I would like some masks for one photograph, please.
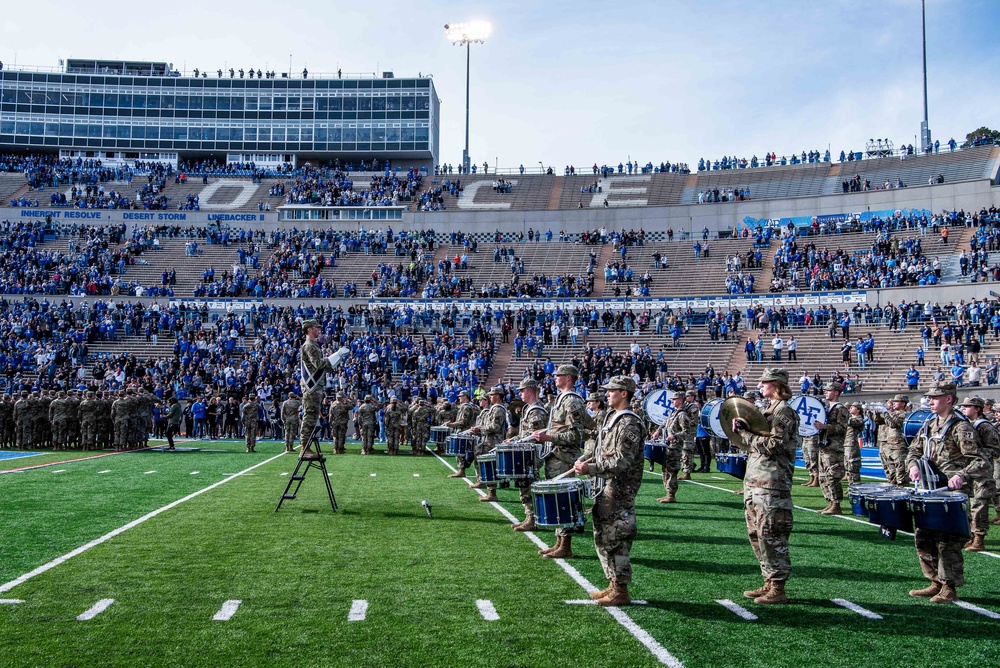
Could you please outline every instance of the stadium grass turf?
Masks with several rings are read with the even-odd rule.
[[[535,544],[508,529],[507,521],[434,458],[346,455],[329,459],[340,510],[332,514],[316,472],[311,472],[298,498],[273,511],[295,462],[292,456],[281,457],[164,513],[1,595],[26,602],[0,608],[3,665],[148,666],[652,666],[656,658],[601,608],[564,604],[587,595],[558,565],[537,556]],[[740,595],[762,581],[746,539],[737,480],[715,474],[694,476],[706,486],[683,483],[675,506],[656,505],[660,477],[647,474],[639,498],[639,537],[633,549],[633,598],[648,600],[626,613],[686,666],[896,665],[922,663],[938,666],[998,665],[1000,644],[994,641],[999,622],[953,606],[936,606],[907,597],[907,589],[922,585],[910,537],[887,543],[872,526],[795,510],[789,606],[757,606]],[[49,468],[1,476],[0,581],[8,581],[120,525],[280,453],[279,443],[265,440],[253,455],[234,442],[203,443],[202,448],[226,451],[183,454],[136,453],[64,465],[65,473],[53,474]],[[963,599],[1000,613],[1000,559],[969,554]],[[598,587],[606,586],[588,531],[574,541],[573,567]],[[818,490],[795,488],[795,504],[816,510],[824,505]],[[885,617],[870,621],[829,601],[844,598]],[[116,599],[112,606],[89,622],[74,619],[103,597]],[[715,602],[729,598],[760,617],[746,622]],[[229,598],[243,601],[230,622],[211,618]],[[350,623],[347,615],[355,598],[368,601],[367,619]],[[501,620],[486,622],[476,609],[476,599],[491,600]],[[521,517],[515,489],[500,490],[501,505]],[[427,519],[421,500],[430,501],[435,518]],[[552,532],[538,532],[550,544]]]

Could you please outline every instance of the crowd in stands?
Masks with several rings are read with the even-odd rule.
[[[810,164],[823,162],[828,163],[832,160],[829,149],[822,154],[818,151],[803,151],[799,156],[793,153],[790,157],[784,156],[778,157],[774,152],[766,153],[763,162],[755,155],[750,159],[725,156],[716,160],[699,158],[698,171],[713,170],[711,171],[766,167],[781,165]]]
[[[715,187],[698,193],[698,203],[701,204],[726,202],[745,201],[750,200],[750,191],[749,187],[737,187],[739,188],[728,187],[722,188]]]

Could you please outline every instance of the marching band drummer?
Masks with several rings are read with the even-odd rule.
[[[973,425],[965,419],[953,414],[957,398],[957,389],[954,383],[939,382],[932,385],[925,395],[930,401],[930,407],[935,415],[926,421],[911,443],[905,461],[910,480],[917,482],[921,477],[918,464],[922,456],[937,466],[946,477],[948,489],[961,491],[972,498],[974,484],[985,479],[991,472],[991,463],[981,446]],[[958,600],[956,589],[964,584],[964,558],[962,549],[966,541],[964,536],[935,530],[918,528],[915,532],[915,545],[922,572],[931,583],[927,588],[909,591],[911,597],[929,597],[933,603],[949,603]]]
[[[488,393],[490,404],[489,409],[484,411],[481,417],[480,424],[471,429],[471,433],[483,436],[476,449],[476,457],[486,454],[491,450],[504,438],[508,428],[509,419],[506,407],[503,401],[505,391],[499,386],[494,386]],[[487,484],[488,495],[480,498],[480,502],[493,502],[498,500],[496,493],[496,483]],[[482,484],[477,482],[474,488]]]
[[[475,426],[477,418],[479,414],[479,408],[470,401],[469,391],[463,390],[459,392],[458,399],[459,404],[458,408],[457,415],[454,421],[446,423],[446,426],[454,429],[458,432],[463,432]],[[456,463],[458,471],[447,477],[452,477],[461,478],[465,477],[466,463],[467,460],[465,455],[458,455]]]
[[[769,425],[769,433],[760,435],[749,432],[747,423],[739,418],[733,418],[732,429],[740,433],[748,453],[747,467],[744,483],[744,502],[749,541],[760,564],[765,583],[761,588],[744,592],[744,596],[759,604],[779,604],[788,602],[785,592],[785,585],[790,573],[789,538],[793,525],[791,490],[797,448],[799,444],[799,414],[787,403],[792,395],[788,382],[787,372],[783,369],[774,368],[765,370],[760,379],[761,393],[770,403],[762,413]]]
[[[533,432],[544,429],[548,423],[550,413],[539,403],[539,385],[533,378],[526,378],[520,382],[518,389],[520,397],[523,402],[519,427],[518,439],[527,440]],[[512,525],[512,529],[516,531],[532,531],[536,529],[532,496],[530,488],[533,481],[529,479],[516,479],[513,484],[519,489],[521,503],[525,510],[525,521]]]
[[[658,438],[663,434],[666,447],[665,462],[661,467],[662,475],[662,481],[666,495],[657,499],[657,503],[676,503],[676,493],[678,489],[679,472],[682,466],[683,452],[687,447],[688,442],[694,443],[696,431],[692,426],[688,413],[684,408],[684,396],[677,392],[672,399],[674,410],[668,415],[663,425],[653,434],[653,438]]]
[[[875,421],[878,426],[877,439],[880,457],[886,477],[888,483],[901,487],[906,486],[906,445],[902,431],[907,414],[906,408],[909,404],[909,396],[897,393],[888,403],[888,410],[884,412],[876,412],[874,416]]]
[[[587,425],[591,419],[587,414],[583,398],[573,390],[580,373],[576,366],[568,364],[558,366],[555,372],[555,381],[559,394],[550,412],[548,427],[534,432],[531,437],[540,443],[552,443],[552,453],[545,459],[544,470],[545,477],[551,479],[573,468],[575,461],[579,458]],[[541,550],[540,554],[548,558],[572,558],[571,544],[573,529],[560,528],[556,530],[557,542],[553,547]]]
[[[574,463],[573,468],[577,475],[594,475],[597,493],[592,513],[595,548],[609,584],[607,589],[589,594],[600,606],[618,606],[631,604],[628,588],[632,577],[630,549],[637,532],[635,510],[635,499],[643,478],[645,430],[643,419],[628,408],[636,390],[635,380],[627,376],[616,376],[601,387],[605,390],[609,407],[605,425],[601,426],[598,444],[591,463],[586,455]]]

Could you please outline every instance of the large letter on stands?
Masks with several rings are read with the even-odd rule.
[[[648,192],[646,187],[631,187],[623,184],[640,182],[647,183],[652,179],[649,175],[636,175],[634,176],[609,176],[603,180],[603,192],[595,194],[590,203],[591,208],[603,207],[606,198],[609,207],[632,206],[646,206],[649,199],[612,199],[612,196],[625,195],[644,195]]]
[[[506,210],[511,208],[512,204],[507,202],[475,203],[474,199],[479,189],[484,186],[488,188],[492,188],[492,183],[486,180],[478,180],[464,187],[461,197],[459,197],[457,205],[460,209],[473,210]],[[508,180],[512,186],[516,186],[518,182],[517,180]]]

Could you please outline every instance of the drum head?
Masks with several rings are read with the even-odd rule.
[[[668,415],[675,411],[672,402],[675,395],[674,391],[666,389],[656,390],[647,395],[643,402],[643,407],[650,421],[658,425],[664,424]]]
[[[567,478],[569,479],[539,481],[532,484],[530,488],[532,492],[541,493],[548,493],[569,492],[582,490],[584,486],[584,480],[576,478]]]
[[[820,431],[813,424],[815,421],[826,422],[826,410],[822,402],[818,399],[814,397],[805,395],[796,395],[789,400],[789,404],[800,415],[799,434],[802,437],[808,437],[817,435]]]
[[[722,427],[720,416],[720,411],[723,403],[723,399],[716,398],[706,403],[701,410],[702,422],[702,426],[719,438],[724,439],[729,439]]]

